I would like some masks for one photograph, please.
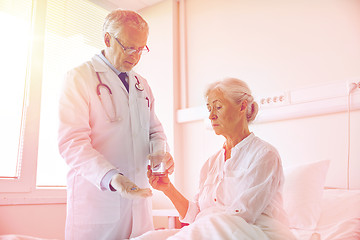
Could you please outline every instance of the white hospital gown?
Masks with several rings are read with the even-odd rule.
[[[186,216],[181,221],[190,224],[171,237],[167,237],[162,239],[206,239],[210,236],[214,239],[267,239],[286,240],[295,239],[287,227],[287,217],[282,206],[282,186],[284,179],[280,156],[274,147],[251,133],[248,137],[244,139],[231,149],[231,157],[225,161],[225,150],[221,149],[206,161],[201,170],[200,177],[200,186],[193,202],[190,201]]]
[[[248,137],[244,139],[231,149],[231,157],[225,162],[224,149],[222,149],[205,162],[201,170],[199,191],[195,198],[195,202],[190,202],[188,212],[182,222],[191,223],[197,218],[210,213],[219,211],[240,216],[249,223],[253,224],[259,216],[263,213],[286,224],[286,216],[282,206],[282,184],[284,179],[281,161],[277,150],[272,146],[251,133]]]

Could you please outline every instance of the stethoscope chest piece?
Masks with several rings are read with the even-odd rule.
[[[143,91],[144,89],[137,77],[136,75],[135,77],[137,81],[135,84],[136,89],[140,91]]]
[[[142,91],[144,90],[143,86],[139,83],[136,83],[135,86],[137,90]]]

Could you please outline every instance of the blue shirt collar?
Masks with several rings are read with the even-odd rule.
[[[97,55],[107,64],[105,65],[107,65],[117,74],[115,75],[119,75],[121,72],[114,67],[108,60],[104,55],[102,50],[100,54]]]

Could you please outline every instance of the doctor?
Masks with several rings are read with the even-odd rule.
[[[68,185],[66,231],[66,240],[78,240],[125,239],[137,236],[153,228],[151,209],[151,193],[147,179],[147,156],[149,152],[149,141],[166,140],[163,128],[154,111],[154,98],[151,90],[146,80],[131,69],[139,62],[141,54],[150,51],[146,44],[149,30],[148,25],[142,17],[133,11],[115,10],[106,17],[103,29],[105,48],[101,53],[96,55],[89,61],[69,71],[66,76],[60,100],[60,121],[58,142],[59,150],[69,167],[67,179]],[[164,162],[169,175],[174,171],[174,164],[172,156],[167,152]]]

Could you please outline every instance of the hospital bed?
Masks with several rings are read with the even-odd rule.
[[[299,240],[360,240],[360,190],[334,189],[325,188],[324,185],[329,164],[329,161],[318,161],[320,162],[308,163],[292,167],[284,170],[285,176],[285,182],[283,192],[284,202],[284,206],[289,218],[290,229]],[[167,209],[165,210],[154,210],[154,215],[159,216],[167,216],[169,219],[169,228],[175,228],[175,218],[178,216],[175,210]],[[45,240],[40,238],[18,235],[8,235],[4,236],[0,236],[0,240]]]
[[[329,164],[332,164],[328,161],[320,161],[318,162],[303,164],[289,169],[285,169],[285,182],[283,192],[284,207],[289,217],[290,229],[299,240],[360,240],[360,190],[334,189],[324,187]]]
[[[283,191],[284,208],[288,215],[290,229],[299,240],[360,240],[360,190],[353,190],[325,187],[327,173],[331,162],[327,160],[294,165],[290,167],[284,168],[285,181]],[[175,218],[178,216],[175,210],[167,209],[162,210],[154,210],[154,216],[168,216],[169,220],[169,229],[173,232],[175,224]],[[153,237],[161,237],[161,231]],[[168,234],[166,231],[162,231],[164,235]],[[217,239],[222,239],[220,235]]]
[[[311,128],[311,134],[304,137],[291,135],[292,143],[298,146],[307,141],[313,143],[314,148],[308,147],[303,149],[313,149],[312,151],[304,152],[299,157],[289,154],[281,157],[285,166],[289,166],[284,168],[285,180],[283,192],[284,207],[289,217],[291,230],[300,240],[351,240],[360,239],[360,178],[358,177],[360,160],[358,156],[358,121],[360,105],[360,91],[349,92],[348,81],[339,81],[285,91],[281,94],[286,100],[282,103],[265,101],[260,112],[260,121],[265,122],[277,121],[282,123],[273,125],[278,133],[281,128],[290,129],[296,127],[302,129]],[[322,137],[317,141],[308,138],[315,136],[328,136],[331,131],[333,140],[328,141]],[[337,155],[342,146],[347,147],[347,159],[342,155]],[[278,134],[272,139],[272,143],[278,138],[287,138],[286,134]],[[327,157],[330,160],[320,161],[313,159]],[[289,146],[285,146],[281,151],[286,152]],[[331,126],[336,126],[337,131],[333,131]],[[299,121],[295,120],[300,118],[309,120]],[[268,126],[263,131],[270,131]],[[298,161],[307,162],[299,165]]]

